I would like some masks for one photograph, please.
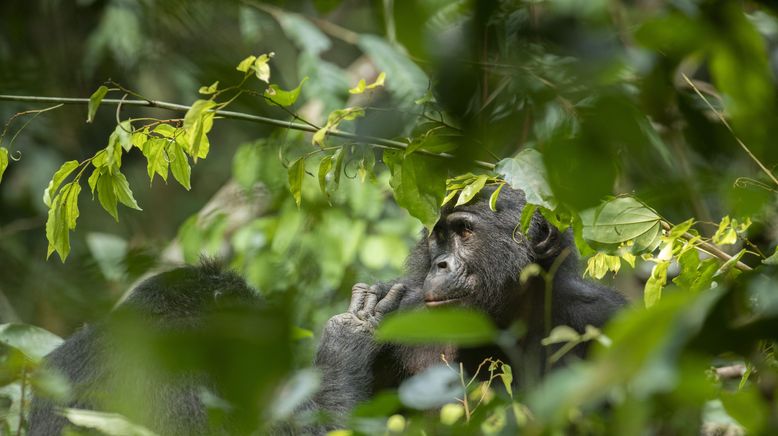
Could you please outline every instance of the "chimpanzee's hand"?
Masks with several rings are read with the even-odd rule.
[[[347,312],[334,316],[328,320],[323,331],[321,341],[317,355],[317,363],[354,359],[355,353],[367,359],[376,353],[378,348],[373,339],[373,334],[383,316],[397,309],[407,288],[404,284],[394,284],[387,291],[386,286],[376,285],[370,286],[366,284],[360,283],[353,286],[351,302]]]

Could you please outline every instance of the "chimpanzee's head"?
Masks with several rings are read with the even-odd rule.
[[[523,268],[534,262],[547,268],[570,241],[538,213],[533,216],[529,229],[525,235],[521,232],[519,226],[522,210],[526,203],[524,192],[505,187],[500,192],[495,212],[489,208],[489,197],[495,188],[487,187],[469,203],[455,207],[448,205],[442,209],[440,219],[426,239],[429,266],[423,286],[423,297],[427,306],[458,304],[483,310],[497,319],[503,307],[512,302],[519,292],[519,277]]]

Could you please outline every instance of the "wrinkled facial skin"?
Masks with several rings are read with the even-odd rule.
[[[524,202],[524,195],[519,191],[501,192],[496,213],[486,203],[489,196],[483,195],[473,203],[453,208],[448,206],[442,210],[440,219],[426,239],[430,264],[421,290],[426,306],[461,305],[483,310],[496,317],[506,302],[506,290],[515,289],[518,295],[518,279],[521,269],[534,261],[533,250],[527,238],[516,229]]]

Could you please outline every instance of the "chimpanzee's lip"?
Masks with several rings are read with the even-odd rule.
[[[432,307],[437,306],[441,306],[455,303],[462,300],[465,297],[457,297],[455,298],[451,298],[439,300],[427,299],[425,299],[425,304],[428,306]]]

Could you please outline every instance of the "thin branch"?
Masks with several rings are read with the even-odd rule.
[[[684,79],[695,92],[706,104],[710,109],[733,136],[738,144],[769,178],[778,186],[778,179],[750,150],[736,134],[722,113],[716,109],[700,91],[696,85],[692,82],[686,74],[681,74]]]
[[[723,251],[715,245],[700,240],[699,245],[694,247],[699,251],[709,254],[726,262],[734,257]],[[740,261],[738,261],[735,266],[742,271],[752,271],[752,268]],[[668,231],[673,227],[668,222],[660,221],[663,228]],[[682,235],[685,239],[689,240],[694,238],[694,235],[687,232]]]
[[[295,130],[314,133],[318,130],[314,127],[304,124],[238,112],[221,110],[215,110],[215,114],[223,118],[241,120]],[[330,130],[327,135],[338,137],[384,149],[406,150],[408,145],[402,142],[383,138],[355,134],[338,130]],[[0,101],[10,101],[40,103],[53,103],[85,105],[89,103],[89,98],[44,97],[38,96],[0,95]],[[103,99],[101,104],[107,104],[129,106],[140,106],[160,108],[180,112],[185,112],[189,110],[190,106],[154,100],[135,100]],[[456,156],[446,153],[434,153],[420,150],[415,152],[424,155],[447,159],[455,159]],[[475,160],[473,165],[489,170],[494,170],[495,164],[488,162]]]

